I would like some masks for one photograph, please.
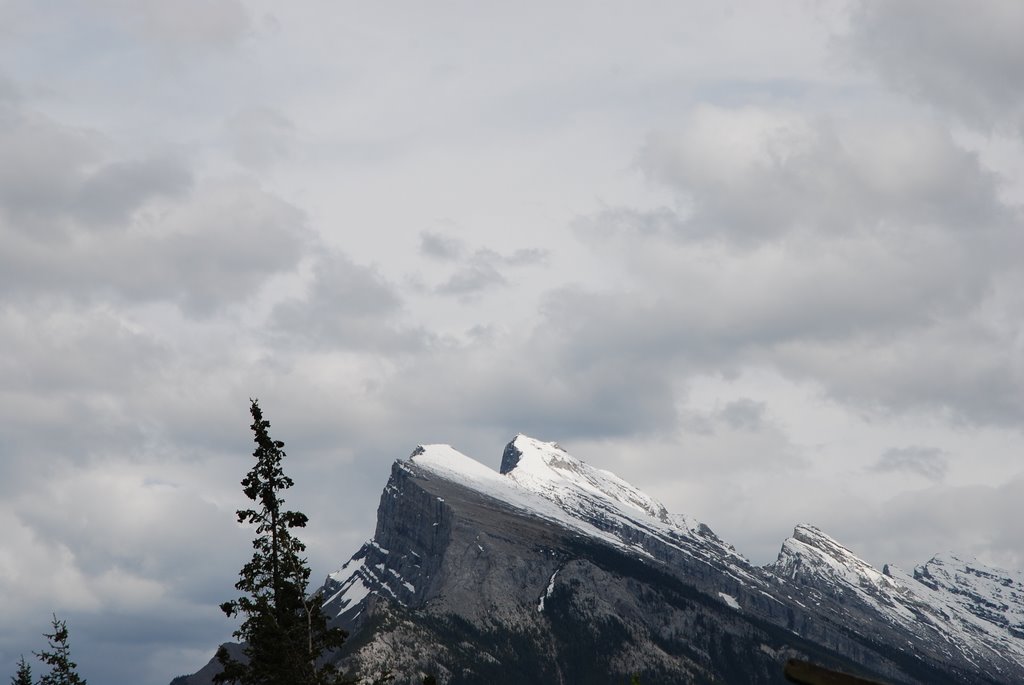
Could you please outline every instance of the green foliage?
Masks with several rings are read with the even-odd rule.
[[[65,621],[58,620],[54,614],[51,623],[54,632],[45,635],[49,644],[49,650],[34,654],[45,664],[50,667],[50,672],[39,679],[38,685],[86,685],[86,680],[80,677],[76,672],[77,664],[70,660],[70,647],[68,643],[69,633]],[[21,664],[28,670],[22,658]]]
[[[25,660],[24,656],[20,656],[18,664],[18,669],[15,675],[11,679],[11,685],[33,685],[33,682],[31,672],[31,668]]]
[[[234,635],[244,643],[245,662],[234,660],[222,646],[215,655],[223,667],[213,682],[246,685],[326,685],[343,682],[334,667],[321,662],[325,653],[341,646],[346,636],[339,628],[328,629],[320,595],[306,596],[310,572],[306,559],[302,555],[305,545],[292,534],[292,529],[305,527],[308,518],[300,512],[285,510],[281,493],[294,484],[284,473],[280,462],[285,457],[284,442],[272,440],[268,432],[270,422],[264,419],[257,401],[252,399],[250,410],[256,448],[253,453],[256,463],[241,482],[244,494],[255,503],[254,508],[237,511],[238,521],[255,526],[254,551],[252,558],[241,570],[236,589],[243,593],[238,599],[221,604],[221,608],[228,616],[241,615],[246,618]]]

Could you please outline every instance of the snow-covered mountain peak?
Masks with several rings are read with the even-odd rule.
[[[621,545],[622,541],[617,535],[607,530],[604,521],[586,515],[585,507],[573,507],[574,499],[554,496],[558,491],[529,487],[506,474],[502,474],[445,444],[419,445],[408,460],[428,473],[476,491],[486,496],[503,502],[511,507],[561,524],[595,538],[601,539],[616,545]],[[532,441],[540,445],[546,445],[550,449],[559,449],[551,444]],[[563,492],[571,492],[564,487]]]
[[[428,473],[465,486],[520,510],[554,521],[592,537],[652,555],[645,545],[668,545],[689,555],[710,559],[723,559],[735,567],[734,574],[749,577],[749,562],[714,534],[712,530],[698,520],[682,514],[670,514],[662,504],[609,471],[596,468],[569,454],[556,443],[540,441],[525,435],[519,435],[505,447],[500,473],[446,445],[421,445],[411,455],[410,462]]]
[[[1024,587],[1024,572],[1008,570],[985,564],[970,556],[962,555],[952,552],[937,553],[927,562],[919,566],[915,570],[925,569],[940,570],[946,573],[955,572],[964,575],[992,581],[1006,587],[1015,586],[1019,588]]]
[[[979,618],[1006,629],[1018,638],[1024,638],[1024,573],[1002,570],[982,564],[973,559],[966,560],[956,555],[948,553],[934,556],[931,560],[916,567],[913,572],[914,579],[931,590],[944,593],[950,601]]]
[[[768,567],[777,575],[796,580],[805,580],[809,577],[831,578],[855,587],[861,586],[890,587],[894,585],[892,579],[876,569],[833,538],[812,525],[800,524],[794,530],[793,536],[784,541],[777,560]]]
[[[447,444],[429,444],[418,446],[410,456],[410,461],[438,474],[446,476],[458,482],[501,482],[505,480],[494,470],[462,453]]]
[[[501,463],[501,473],[526,488],[564,505],[570,505],[581,498],[607,500],[664,522],[670,521],[668,511],[662,504],[609,471],[598,469],[569,454],[556,443],[542,441],[520,434],[506,446]]]
[[[887,565],[879,572],[834,539],[813,526],[800,525],[783,544],[778,560],[764,569],[784,582],[793,582],[799,587],[810,588],[810,595],[817,603],[825,598],[845,597],[840,603],[846,612],[851,601],[871,608],[889,622],[933,642],[940,635],[947,650],[976,665],[992,662],[993,671],[1024,666],[1024,575],[991,568],[952,554],[942,554],[915,568],[912,575],[894,566]],[[993,662],[1007,660],[1002,666]]]

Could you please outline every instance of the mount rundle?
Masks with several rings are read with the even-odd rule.
[[[634,675],[645,685],[691,683],[783,683],[782,664],[793,656],[889,683],[1024,683],[1024,576],[949,555],[937,556],[907,573],[890,565],[878,571],[817,528],[801,524],[784,543],[776,563],[755,567],[702,523],[675,513],[611,473],[591,467],[555,445],[519,435],[505,449],[499,473],[443,444],[419,446],[409,459],[396,462],[381,497],[375,536],[324,584],[325,610],[352,633],[340,658],[351,672],[369,676],[390,669],[397,684],[420,683],[428,673],[441,684],[628,683]],[[184,681],[196,685],[208,681],[210,666]]]

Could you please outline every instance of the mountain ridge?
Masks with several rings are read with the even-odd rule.
[[[397,460],[381,496],[376,534],[324,582],[325,611],[353,634],[340,658],[347,668],[362,673],[391,668],[400,683],[415,683],[428,671],[442,683],[626,682],[630,674],[641,674],[644,683],[713,682],[782,682],[780,661],[797,655],[893,683],[1007,683],[1024,681],[1024,589],[1019,575],[941,554],[907,573],[889,564],[880,571],[809,523],[797,525],[774,562],[756,567],[701,522],[667,510],[664,505],[608,471],[595,468],[556,445],[519,434],[504,448],[498,472],[446,445],[420,445],[406,460]]]

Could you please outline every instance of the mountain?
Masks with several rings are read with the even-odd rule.
[[[351,671],[369,675],[391,669],[398,683],[420,683],[425,673],[452,685],[479,683],[627,683],[634,674],[644,683],[783,683],[782,663],[793,656],[892,683],[1024,683],[1024,586],[1022,577],[951,556],[936,557],[908,573],[891,566],[876,570],[819,529],[801,524],[783,544],[776,563],[755,567],[701,522],[675,513],[620,478],[573,457],[557,445],[519,435],[505,449],[497,472],[445,445],[425,445],[394,465],[381,497],[375,536],[324,582],[325,610],[352,634],[340,658]]]
[[[797,586],[805,601],[810,600],[820,609],[858,621],[861,630],[879,630],[878,623],[901,634],[901,645],[912,651],[937,657],[937,652],[950,658],[971,664],[972,668],[994,681],[1022,682],[1021,670],[1024,663],[1024,575],[995,569],[951,555],[940,555],[917,567],[909,574],[889,564],[879,572],[836,541],[814,527],[805,525],[796,527],[793,536],[785,541],[777,561],[766,568],[779,582]]]

